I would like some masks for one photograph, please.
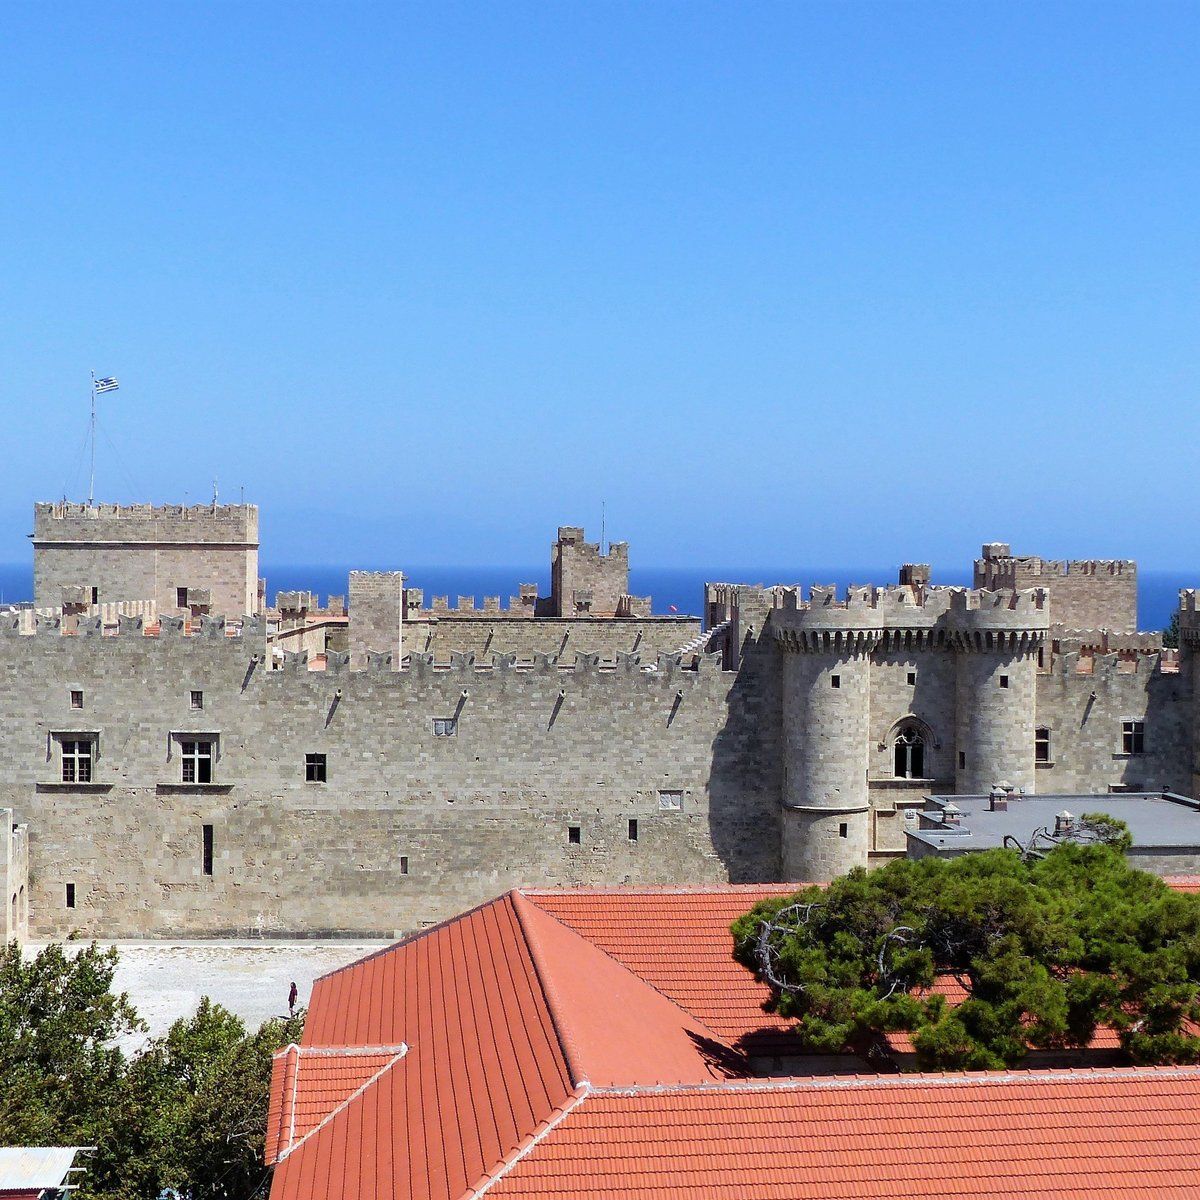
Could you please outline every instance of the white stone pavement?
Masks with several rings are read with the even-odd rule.
[[[121,955],[112,990],[127,992],[140,1017],[150,1026],[147,1037],[162,1036],[176,1019],[191,1015],[204,994],[241,1017],[251,1031],[268,1018],[287,1015],[290,982],[297,983],[299,1004],[307,1006],[314,979],[393,943],[332,941],[253,941],[142,942],[124,941],[99,943],[102,947],[116,946]],[[128,1054],[138,1049],[147,1039],[141,1036],[121,1041]],[[30,956],[45,944],[32,942],[24,950]],[[68,952],[89,943],[67,943]]]

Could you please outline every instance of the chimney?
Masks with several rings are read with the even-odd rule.
[[[1002,812],[1008,810],[1008,794],[1002,786],[994,785],[989,794],[989,807],[992,812]]]
[[[1073,832],[1073,827],[1074,817],[1069,811],[1064,810],[1056,815],[1054,834],[1057,837],[1064,836]]]

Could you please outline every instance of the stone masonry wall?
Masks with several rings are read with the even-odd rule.
[[[254,505],[202,506],[140,506],[36,504],[34,518],[34,603],[41,609],[61,606],[63,587],[95,588],[99,604],[153,599],[162,612],[178,612],[178,588],[209,590],[212,611],[235,618],[257,610],[258,512]]]
[[[352,665],[357,668],[366,667],[370,653],[390,654],[392,668],[398,670],[403,649],[403,575],[399,572],[377,572],[351,571],[349,577],[349,610],[350,614],[349,643]]]
[[[627,661],[607,672],[585,657],[575,668],[433,670],[420,659],[411,671],[267,670],[265,640],[252,625],[243,637],[0,635],[0,801],[31,828],[32,935],[205,936],[258,933],[388,935],[438,920],[511,886],[615,882],[682,884],[778,876],[778,683],[773,655],[751,656],[751,668],[734,677],[706,661],[698,672]],[[60,759],[63,734],[97,739],[93,783],[63,784]],[[180,749],[187,736],[215,738],[218,751],[212,784],[183,784]],[[305,780],[308,754],[325,754],[326,782]],[[457,719],[454,736],[436,736],[434,720]],[[205,825],[210,827],[212,875],[204,874]],[[74,884],[75,908],[66,907],[66,885]]]
[[[1104,792],[1117,787],[1135,791],[1167,790],[1190,796],[1190,727],[1193,699],[1191,675],[1183,672],[1159,673],[1155,655],[1140,658],[1134,671],[1124,670],[1115,655],[1097,658],[1092,674],[1076,673],[1077,656],[1068,654],[1057,660],[1052,671],[1037,675],[1036,725],[1050,730],[1050,761],[1035,764],[1035,791],[1043,793]],[[1144,721],[1144,752],[1129,755],[1123,751],[1123,722],[1131,720]]]
[[[1045,588],[1050,592],[1049,617],[1055,627],[1072,630],[1098,630],[1102,628],[1120,632],[1137,631],[1137,567],[1133,560],[1089,560],[1071,561],[1045,560],[1035,556],[1011,556],[1008,545],[995,543],[983,546],[983,557],[974,563],[974,587],[988,590]]]
[[[596,654],[606,661],[614,661],[618,654],[636,653],[651,662],[660,654],[673,654],[701,633],[700,618],[664,617],[643,619],[607,618],[534,618],[487,623],[475,617],[442,617],[435,621],[408,620],[405,624],[405,651],[433,654],[437,663],[449,663],[451,652],[472,653],[482,662],[494,653],[515,655],[519,661],[531,661],[536,654],[561,655],[568,663],[576,653]]]

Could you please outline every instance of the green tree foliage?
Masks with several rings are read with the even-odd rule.
[[[1177,609],[1172,614],[1167,628],[1163,631],[1162,642],[1164,648],[1175,649],[1179,647],[1179,613]]]
[[[877,1056],[887,1031],[910,1031],[920,1069],[993,1069],[1017,1065],[1032,1048],[1067,1049],[1086,1046],[1099,1026],[1113,1027],[1131,1061],[1142,1063],[1200,1062],[1200,897],[1172,891],[1157,877],[1129,868],[1119,849],[1128,836],[1121,823],[1105,819],[1098,841],[1060,844],[1042,855],[996,850],[947,859],[899,860],[871,873],[858,868],[825,888],[809,887],[792,897],[762,902],[734,923],[735,958],[773,984],[779,1014],[793,1018],[806,1047],[817,1053],[851,1049]],[[964,1002],[952,1006],[930,987],[943,976],[954,976],[966,991]]]
[[[125,1058],[113,1041],[144,1028],[125,994],[114,996],[110,988],[118,958],[116,949],[101,950],[94,944],[69,958],[60,945],[51,945],[27,962],[14,941],[0,949],[0,1145],[94,1144],[107,1134],[124,1085]]]
[[[267,1021],[257,1032],[248,1033],[240,1019],[205,997],[194,1016],[177,1021],[166,1034],[128,1061],[114,1040],[146,1029],[126,997],[110,991],[118,951],[89,946],[72,958],[53,945],[26,962],[15,943],[4,948],[0,963],[0,1144],[93,1145],[97,1152],[87,1158],[79,1195],[129,1200],[172,1194],[186,1200],[248,1200],[264,1184],[263,1144],[273,1052],[301,1036],[303,1016]]]

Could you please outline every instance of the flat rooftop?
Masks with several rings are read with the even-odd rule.
[[[1102,813],[1125,822],[1133,838],[1133,851],[1200,849],[1200,801],[1172,793],[1140,793],[1007,795],[1007,808],[993,809],[990,795],[928,796],[925,809],[916,811],[916,827],[906,830],[911,853],[914,842],[935,852],[952,854],[1004,846],[1006,837],[1015,839],[1024,847],[1037,830],[1054,836],[1058,814],[1067,812],[1077,819],[1087,813]]]

